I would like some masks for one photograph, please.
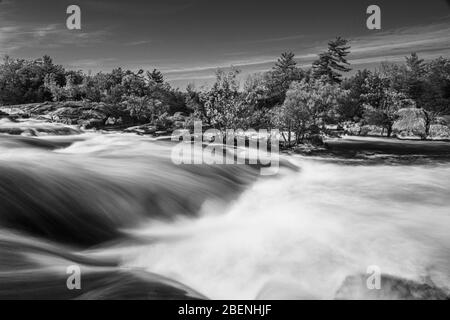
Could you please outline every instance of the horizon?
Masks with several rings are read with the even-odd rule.
[[[317,1],[313,4],[303,4],[298,1],[282,0],[275,3],[257,1],[258,15],[254,15],[255,1],[238,2],[234,0],[223,3],[200,0],[145,1],[139,0],[124,1],[82,0],[77,1],[82,13],[82,30],[68,30],[65,25],[66,9],[73,2],[65,1],[41,0],[38,5],[30,0],[11,1],[5,0],[0,3],[0,54],[19,58],[34,59],[47,54],[66,68],[96,73],[101,71],[107,72],[117,67],[133,70],[142,69],[151,70],[155,68],[161,71],[172,86],[183,89],[190,83],[199,86],[210,84],[215,79],[215,71],[219,68],[237,67],[242,71],[241,79],[253,74],[269,71],[282,52],[291,51],[296,54],[296,61],[300,67],[308,67],[326,47],[328,41],[339,35],[350,40],[351,52],[348,58],[354,72],[363,68],[374,69],[382,62],[400,62],[413,51],[426,60],[450,55],[450,17],[448,13],[449,1],[437,0],[426,4],[412,3],[402,0],[393,3],[386,0],[376,1],[382,11],[382,30],[367,30],[364,22],[367,18],[366,9],[372,2],[351,0],[344,5],[326,0]]]

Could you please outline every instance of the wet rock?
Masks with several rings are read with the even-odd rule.
[[[99,129],[103,127],[104,127],[104,121],[101,119],[91,119],[87,120],[80,120],[78,121],[78,125],[85,129]]]
[[[369,289],[367,285],[367,275],[357,275],[353,276],[348,276],[336,293],[336,299],[358,299],[381,300],[445,300],[450,299],[449,293],[438,287],[429,279],[425,279],[422,283],[387,275],[381,276],[381,284],[380,289]]]
[[[167,131],[156,131],[155,134],[157,136],[162,136],[167,135],[170,133]]]
[[[144,124],[146,125],[136,126],[130,127],[125,129],[124,132],[140,134],[142,135],[147,134],[155,134],[157,131],[157,127],[151,124]]]
[[[107,117],[109,118],[105,121],[105,125],[108,126],[110,126],[121,125],[123,122],[122,118],[120,116],[117,120],[115,117]]]
[[[384,129],[383,131],[383,128],[373,125],[365,125],[361,127],[360,134],[362,136],[384,136],[386,133]]]
[[[0,120],[2,118],[9,117],[9,113],[4,112],[0,110]]]

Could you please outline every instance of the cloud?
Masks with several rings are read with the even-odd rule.
[[[404,61],[404,57],[415,51],[424,59],[432,59],[442,56],[450,56],[450,19],[447,18],[433,24],[427,25],[420,25],[407,28],[401,28],[358,37],[351,39],[351,53],[349,59],[354,69],[365,67],[374,67],[384,61],[395,62]],[[240,60],[225,60],[217,62],[194,66],[170,69],[166,70],[169,80],[181,86],[187,83],[199,81],[205,83],[205,80],[214,79],[214,72],[217,67],[224,68],[234,66],[241,68],[244,76],[253,73],[268,71],[277,60],[278,56],[255,56]],[[296,53],[296,58],[300,67],[308,68],[317,57],[318,53],[326,49],[327,43],[325,42],[319,45],[310,46]],[[280,47],[280,52],[284,50]]]
[[[17,51],[22,50],[24,51],[33,48],[40,49],[53,48],[57,48],[65,46],[76,46],[81,47],[100,43],[105,40],[110,33],[108,30],[102,30],[86,31],[88,26],[83,26],[83,30],[67,30],[65,23],[49,23],[45,24],[32,21],[17,23],[17,2],[3,0],[0,4],[0,54],[13,54]]]
[[[97,70],[99,66],[114,65],[118,61],[114,58],[94,58],[90,59],[83,59],[70,61],[65,63],[64,66],[69,69],[82,70],[86,70],[84,71],[90,70],[97,71]]]
[[[149,44],[153,43],[152,42],[151,40],[139,40],[137,41],[132,41],[125,44],[128,46],[139,46]]]
[[[19,26],[3,22],[0,28],[0,53],[5,54],[11,54],[18,50],[32,48],[55,48],[67,46],[75,46],[79,47],[98,44],[105,40],[109,33],[106,31],[96,31],[92,32],[74,31],[69,30],[62,24],[34,25],[31,24]]]

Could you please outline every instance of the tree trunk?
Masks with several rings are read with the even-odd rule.
[[[290,149],[291,145],[291,126],[289,126],[288,129],[288,146]]]
[[[387,126],[387,136],[388,138],[391,137],[392,131],[392,126],[391,124],[388,128]]]
[[[429,113],[424,110],[425,120],[425,136],[421,138],[423,139],[421,140],[426,140],[430,133],[431,121],[432,123]]]

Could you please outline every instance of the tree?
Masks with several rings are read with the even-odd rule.
[[[368,93],[368,88],[365,84],[367,78],[371,76],[371,71],[364,69],[365,70],[360,70],[353,76],[349,78],[344,80],[342,84],[342,88],[349,91],[347,98],[339,105],[338,109],[338,113],[340,117],[340,121],[354,121],[358,122],[362,119],[364,111],[363,104],[364,102],[362,96]]]
[[[377,73],[369,76],[364,85],[367,93],[363,95],[365,111],[364,116],[365,121],[369,124],[380,126],[387,131],[387,137],[391,136],[394,123],[398,118],[398,111],[403,108],[414,107],[415,105],[414,101],[408,98],[405,94],[392,89],[390,85],[389,79],[383,78]]]
[[[415,101],[417,108],[421,108],[425,121],[425,133],[422,138],[426,138],[429,134],[431,125],[436,121],[438,117],[450,113],[450,60],[442,58],[435,59],[427,63],[426,63],[414,53],[407,57],[404,65],[382,64],[382,72],[383,76],[389,79],[391,88],[406,95],[406,96]]]
[[[431,124],[436,121],[438,117],[450,114],[450,59],[440,57],[440,58],[430,61],[425,67],[425,89],[423,90],[423,94],[421,98],[421,106],[424,111],[426,123],[426,135],[429,136]]]
[[[156,120],[162,116],[168,111],[162,102],[156,99],[152,99],[151,97],[145,96],[140,97],[140,96],[131,95],[126,97],[123,102],[126,108],[129,112],[131,117],[136,119],[139,122],[143,122],[152,121]]]
[[[301,81],[305,76],[303,71],[299,68],[297,66],[294,53],[285,51],[277,61],[273,69],[265,74],[265,86],[267,90],[266,101],[264,101],[264,105],[270,108],[281,105],[285,98],[286,93],[293,81]]]
[[[342,83],[342,72],[348,72],[351,70],[348,66],[350,65],[346,59],[346,58],[349,53],[350,46],[347,46],[348,40],[338,37],[333,41],[329,41],[327,51],[319,54],[319,59],[313,63],[313,76],[317,79],[324,77],[326,77],[327,81],[331,83]]]
[[[419,58],[416,53],[412,53],[411,56],[405,58],[406,60],[406,75],[405,88],[404,92],[412,99],[416,102],[418,107],[421,108],[423,107],[423,103],[422,98],[426,85],[424,80],[425,71],[425,67],[424,60]]]
[[[186,95],[185,102],[187,107],[191,112],[196,119],[206,119],[206,112],[203,101],[202,102],[201,97],[199,92],[195,90],[195,88],[193,84],[188,84],[188,85],[186,89]]]
[[[240,98],[239,83],[236,76],[241,72],[235,68],[227,72],[219,69],[216,73],[216,81],[210,90],[201,94],[200,97],[200,101],[204,108],[204,119],[213,127],[223,132],[227,129],[233,129],[238,128],[242,119],[242,114],[244,111]]]
[[[50,75],[54,75],[54,80],[56,84],[61,86],[65,84],[65,70],[60,66],[56,66],[48,56],[33,61],[22,59],[13,59],[6,56],[0,66],[0,103],[9,105],[26,103],[41,102],[51,99],[51,94],[45,86],[45,79]]]
[[[289,147],[293,144],[298,145],[306,136],[319,133],[325,129],[325,125],[330,122],[336,117],[337,109],[342,99],[346,98],[348,92],[341,89],[338,85],[329,83],[325,77],[321,79],[312,79],[309,81],[303,80],[300,82],[294,82],[291,86],[286,95],[286,99],[282,107],[277,110],[276,121],[285,141],[286,141]]]
[[[164,79],[163,75],[159,70],[155,69],[154,68],[152,72],[148,72],[147,70],[147,79],[151,82],[153,82],[157,84],[162,84],[164,83]]]
[[[406,60],[406,64],[407,70],[413,74],[415,78],[419,78],[423,76],[425,72],[425,66],[424,61],[423,59],[419,59],[418,55],[414,51],[410,56],[405,58]]]

